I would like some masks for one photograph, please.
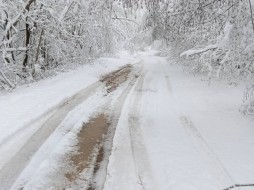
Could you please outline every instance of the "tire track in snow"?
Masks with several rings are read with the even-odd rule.
[[[174,103],[172,103],[176,114],[179,119],[181,124],[191,138],[193,142],[198,149],[199,152],[204,158],[208,164],[208,168],[211,173],[215,178],[220,189],[222,189],[232,184],[236,184],[234,180],[222,163],[216,154],[208,144],[202,136],[189,117],[181,111],[181,108],[179,102],[174,94],[173,90],[172,89],[170,79],[166,72],[165,68],[162,67],[162,73],[165,73],[164,74],[168,89],[169,90]]]
[[[68,113],[81,103],[91,96],[101,85],[102,87],[102,82],[98,81],[94,83],[75,94],[62,104],[60,104],[52,114],[46,120],[34,133],[25,143],[11,159],[5,164],[3,166],[0,170],[0,178],[1,190],[9,190],[20,174],[30,161],[32,157],[48,138],[55,130],[61,123]],[[108,74],[109,75],[118,71],[124,70],[126,66],[124,66],[119,69]]]
[[[143,190],[152,190],[156,189],[154,183],[149,158],[143,138],[142,130],[140,126],[140,117],[141,119],[140,110],[143,87],[144,75],[141,75],[135,87],[134,92],[133,92],[130,106],[129,119],[128,118],[129,124],[129,130],[131,145],[132,152],[134,163],[139,180],[139,184],[142,186]]]
[[[101,117],[91,117],[91,120],[90,120],[84,124],[83,129],[88,130],[86,125],[93,125],[88,131],[77,134],[77,138],[82,141],[82,146],[76,146],[80,148],[77,155],[74,153],[69,155],[65,155],[71,163],[65,162],[65,169],[59,168],[56,164],[55,171],[57,172],[49,173],[55,182],[51,183],[49,180],[47,184],[48,186],[44,188],[44,186],[39,188],[46,189],[50,187],[54,189],[65,189],[65,188],[76,189],[85,188],[92,184],[91,188],[92,190],[95,185],[97,189],[102,189],[97,187],[100,186],[103,180],[101,179],[97,183],[95,174],[97,174],[97,170],[100,169],[102,160],[100,159],[107,159],[107,149],[111,148],[109,144],[111,140],[109,135],[105,133],[102,141],[98,140],[98,141],[92,143],[93,139],[88,142],[83,142],[89,139],[82,138],[89,133],[93,136],[94,131],[96,127],[100,122]],[[111,81],[112,85],[109,86],[115,87],[114,90],[107,93],[102,96],[105,98],[105,102],[94,110],[99,110],[98,114],[102,114],[105,116],[110,116],[107,124],[105,123],[105,127],[110,127],[110,129],[106,129],[107,133],[113,133],[113,128],[115,127],[112,123],[114,119],[119,119],[114,117],[115,116],[112,112],[116,113],[120,115],[121,110],[126,98],[136,82],[139,71],[127,65],[126,67],[130,71],[126,71],[123,67],[119,72],[115,71],[105,76],[105,78],[109,76],[108,81]],[[28,178],[19,178],[17,182],[14,184],[13,189],[19,189],[23,187],[26,189],[31,189],[31,186],[36,183],[36,181],[32,181],[32,185],[29,182]],[[87,160],[87,152],[89,148],[89,143],[94,145],[91,156]],[[96,88],[96,92],[103,89],[108,89],[105,81],[102,83],[100,83],[100,87]],[[116,93],[112,91],[114,91],[123,83],[126,83]],[[97,93],[93,94],[93,92],[89,97],[89,99],[93,97]],[[111,110],[111,107],[116,107],[116,109]],[[126,72],[124,76],[122,72]],[[82,158],[78,159],[80,155]],[[121,79],[125,77],[125,80]],[[81,186],[81,181],[83,181]],[[95,101],[96,99],[92,100]]]
[[[62,105],[60,107],[31,137],[15,155],[1,168],[0,173],[1,189],[6,190],[10,189],[12,185],[16,179],[29,162],[33,155],[53,132],[59,125],[69,112],[79,104],[89,97],[100,85],[102,83],[96,82],[84,89],[72,97]]]
[[[120,95],[117,98],[114,103],[113,108],[113,109],[107,113],[109,116],[110,126],[109,128],[103,144],[102,147],[104,151],[103,152],[103,159],[98,163],[96,163],[100,166],[98,167],[98,171],[93,174],[93,178],[90,182],[91,187],[89,188],[92,190],[97,189],[95,190],[100,190],[104,189],[104,186],[106,181],[106,177],[108,173],[108,167],[109,159],[112,153],[113,143],[114,137],[119,119],[121,115],[124,104],[126,100],[142,72],[143,68],[143,62],[142,60],[135,65],[141,65],[139,69],[136,71],[132,71],[130,75],[132,75],[131,76],[127,85]],[[109,106],[110,102],[109,101],[105,107]],[[105,176],[102,179],[101,176]]]

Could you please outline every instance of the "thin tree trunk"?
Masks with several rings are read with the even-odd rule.
[[[26,23],[26,37],[25,46],[27,49],[23,63],[23,69],[25,70],[26,67],[28,62],[28,57],[29,59],[28,54],[28,50],[29,52],[28,48],[30,41],[30,37],[31,35],[29,29],[29,25],[30,24]],[[25,9],[28,13],[31,4],[36,0],[29,0],[26,5],[25,8]],[[27,22],[27,17],[26,20]]]
[[[25,52],[25,57],[23,61],[23,69],[25,70],[26,67],[28,63],[28,59],[29,57],[28,52],[29,52],[28,48],[30,41],[30,34],[31,36],[29,29],[29,25],[30,24],[26,23],[25,30],[26,31],[25,34],[26,32],[25,36],[26,34],[25,46],[27,49],[26,54]],[[26,11],[29,12],[30,6],[35,0],[29,0],[26,5],[25,8]],[[27,17],[26,20],[27,22]]]
[[[26,54],[25,52],[25,57],[23,61],[23,69],[25,69],[28,63],[28,57],[29,59],[28,52],[28,48],[30,41],[30,37],[29,24],[26,23],[26,27],[25,30],[26,32],[25,36],[26,34],[25,47],[27,47]]]
[[[253,28],[253,34],[254,32],[254,22],[253,18],[252,7],[251,0],[249,0],[250,11],[251,15],[252,26]]]
[[[39,52],[41,44],[43,33],[43,28],[40,33],[39,40],[38,39],[38,44],[37,48],[36,55],[35,63],[37,63],[39,56]]]

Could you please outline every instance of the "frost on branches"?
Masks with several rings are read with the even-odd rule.
[[[91,59],[96,58],[106,53],[112,53],[121,46],[132,51],[143,50],[154,42],[160,42],[161,54],[170,56],[185,66],[187,70],[197,73],[206,73],[209,83],[214,79],[225,79],[236,85],[239,81],[243,81],[247,84],[243,112],[253,115],[254,96],[253,98],[254,82],[254,0],[121,0],[4,0],[0,0],[0,25],[1,45],[0,49],[2,58],[0,62],[0,89],[12,89],[18,84],[33,81],[45,77],[60,68],[64,69],[75,64],[85,63]]]
[[[130,21],[125,22],[117,18],[123,14],[123,8],[118,6],[118,4],[111,0],[61,0],[57,1],[53,0],[0,0],[0,27],[1,45],[0,49],[2,58],[0,62],[0,89],[10,89],[19,84],[36,80],[51,74],[55,70],[59,68],[71,67],[75,64],[85,63],[91,59],[96,58],[106,53],[111,53],[120,40],[127,38],[132,31],[128,33],[127,29],[132,28]]]
[[[186,69],[193,72],[206,73],[209,83],[214,79],[226,79],[232,84],[236,84],[242,80],[248,85],[245,95],[243,113],[254,114],[254,97],[253,95],[254,87],[254,22],[253,18],[254,0],[165,0],[162,1],[153,1],[152,7],[149,11],[149,18],[150,26],[153,30],[152,34],[153,40],[159,40],[163,42],[162,51],[175,58],[179,63],[184,65]],[[151,4],[152,1],[145,1],[147,2]],[[165,44],[169,48],[165,48]]]

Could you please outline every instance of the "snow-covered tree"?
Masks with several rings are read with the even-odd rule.
[[[53,0],[0,0],[0,23],[1,49],[2,61],[0,61],[0,86],[6,89],[15,87],[16,83],[24,81],[32,81],[41,77],[46,74],[45,71],[53,69],[57,67],[74,63],[84,63],[91,59],[101,56],[105,53],[113,52],[114,46],[118,44],[120,40],[125,41],[133,31],[131,25],[136,25],[134,21],[129,20],[123,15],[125,11],[118,3],[112,0],[61,0],[57,1]]]
[[[165,48],[161,51],[167,51],[180,63],[184,65],[188,69],[193,72],[203,72],[207,73],[209,84],[213,78],[225,78],[236,83],[240,80],[246,81],[249,85],[247,94],[253,94],[254,72],[254,23],[253,16],[254,2],[251,0],[213,0],[209,1],[205,0],[167,0],[155,1],[147,0],[141,1],[138,2],[145,5],[148,13],[146,21],[147,25],[143,30],[146,30],[148,26],[152,32],[150,37],[154,40],[160,40],[170,48]],[[246,94],[246,101],[247,105],[252,105],[254,101],[254,97]],[[132,1],[123,0],[131,7]]]

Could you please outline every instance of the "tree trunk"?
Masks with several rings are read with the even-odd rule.
[[[253,18],[252,7],[251,0],[249,0],[250,12],[251,16],[251,20],[253,29],[253,34],[254,32],[254,22]]]
[[[28,48],[30,41],[30,37],[29,24],[26,23],[25,33],[26,37],[25,42],[25,46],[27,49],[25,53],[25,57],[23,61],[23,69],[25,70],[26,67],[28,63],[28,57],[29,59],[28,52],[29,51]]]
[[[40,33],[39,40],[38,39],[38,44],[37,48],[36,55],[35,63],[39,62],[38,61],[40,48],[43,34],[43,28]]]
[[[29,55],[28,54],[29,51],[28,48],[30,42],[30,38],[31,34],[30,35],[29,25],[30,24],[26,23],[25,30],[26,39],[25,40],[25,46],[27,49],[26,54],[25,52],[25,57],[23,61],[23,70],[25,70],[27,66],[28,62]],[[35,0],[29,0],[26,5],[25,8],[26,11],[29,12],[30,6],[34,1],[35,3]],[[26,17],[26,22],[27,22],[27,18]]]

